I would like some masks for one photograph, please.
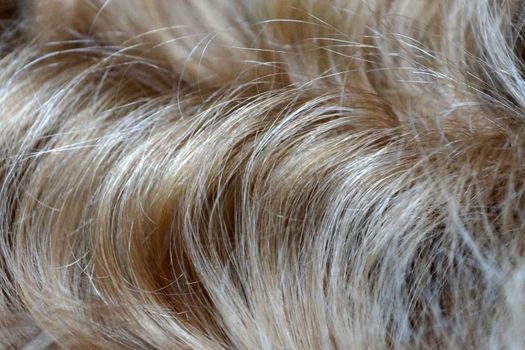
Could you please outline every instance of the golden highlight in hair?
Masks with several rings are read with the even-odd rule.
[[[517,0],[0,0],[0,347],[8,349],[299,349],[525,349],[525,38],[525,6]]]

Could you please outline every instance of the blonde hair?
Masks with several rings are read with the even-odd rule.
[[[0,0],[2,38],[0,68],[0,342],[6,348],[127,349],[520,349],[525,347],[524,132],[525,88],[524,71],[523,2],[508,0],[273,0],[269,1],[203,0]]]

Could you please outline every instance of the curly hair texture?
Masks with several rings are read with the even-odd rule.
[[[0,0],[0,346],[9,349],[305,349],[525,349],[525,157],[525,5],[515,0]]]

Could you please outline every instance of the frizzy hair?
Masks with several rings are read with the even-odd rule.
[[[0,0],[0,346],[15,349],[516,349],[525,348],[525,149],[524,2],[508,0],[195,0]]]

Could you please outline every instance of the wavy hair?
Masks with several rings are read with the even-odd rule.
[[[525,347],[525,155],[524,2],[501,0],[0,0],[0,347],[28,349],[521,349]]]

